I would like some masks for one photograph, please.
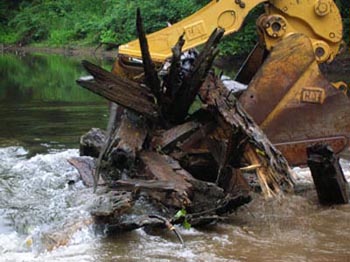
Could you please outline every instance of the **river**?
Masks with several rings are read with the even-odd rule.
[[[77,221],[89,221],[89,207],[95,196],[90,189],[85,188],[81,182],[75,184],[72,189],[67,183],[78,176],[77,171],[69,165],[65,159],[79,155],[79,137],[93,127],[105,128],[108,116],[106,102],[76,85],[74,81],[85,73],[80,64],[81,58],[35,54],[23,56],[5,54],[0,57],[0,234],[0,261],[299,261],[350,261],[350,205],[342,205],[334,207],[322,207],[318,205],[315,192],[286,196],[282,199],[266,201],[258,196],[247,206],[242,208],[224,222],[204,228],[186,230],[179,228],[187,247],[182,247],[173,234],[164,231],[147,233],[141,229],[122,234],[108,235],[88,223],[72,234],[68,243],[51,251],[44,250],[50,235],[56,233]],[[312,181],[309,170],[296,168],[295,171],[300,181],[310,185]],[[350,182],[350,162],[344,160],[340,161]],[[111,62],[89,58],[89,60],[110,69]]]

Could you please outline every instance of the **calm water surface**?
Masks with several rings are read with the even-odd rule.
[[[103,100],[76,85],[75,80],[85,74],[80,65],[80,59],[60,56],[34,55],[19,57],[11,55],[2,55],[0,61],[0,261],[350,261],[350,205],[325,208],[318,206],[315,192],[310,192],[301,196],[287,196],[280,200],[266,201],[256,196],[254,201],[231,216],[226,222],[200,229],[180,230],[186,243],[185,249],[180,245],[175,236],[167,232],[146,233],[142,230],[107,237],[101,232],[96,233],[91,225],[82,226],[75,232],[67,234],[71,236],[67,245],[49,252],[45,250],[52,237],[82,221],[89,221],[89,208],[96,196],[79,182],[73,190],[69,190],[67,184],[69,180],[78,176],[77,172],[67,163],[66,159],[78,155],[79,136],[93,127],[105,127],[107,119],[107,103]],[[295,169],[299,180],[311,184],[311,178],[308,169]],[[349,181],[350,179],[350,162],[341,161]],[[111,63],[88,59],[107,68]]]

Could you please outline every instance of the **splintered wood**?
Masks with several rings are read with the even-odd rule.
[[[287,162],[280,152],[271,144],[260,128],[244,110],[234,96],[233,97],[222,82],[212,75],[208,75],[200,91],[200,98],[208,105],[208,109],[218,113],[215,114],[220,124],[219,128],[223,129],[224,136],[222,141],[227,141],[227,148],[225,154],[220,158],[227,162],[233,155],[237,155],[235,152],[241,152],[241,156],[249,163],[247,164],[256,166],[256,174],[259,180],[261,189],[266,197],[270,197],[279,194],[281,190],[291,190],[293,186],[292,179],[289,172],[289,167]],[[238,148],[238,145],[244,143],[245,145],[244,150]],[[239,141],[237,141],[238,134],[236,130],[240,130],[241,134]]]
[[[293,189],[293,183],[286,160],[275,148],[218,77],[209,70],[218,52],[217,45],[224,33],[223,29],[215,29],[210,38],[200,53],[193,50],[181,52],[185,39],[181,36],[173,50],[173,57],[165,63],[171,63],[167,70],[154,64],[149,53],[140,12],[137,12],[137,26],[142,54],[144,72],[143,79],[136,81],[122,77],[128,73],[113,74],[84,60],[83,65],[94,78],[90,80],[77,80],[79,85],[121,106],[122,115],[118,120],[116,127],[105,142],[105,151],[100,156],[99,171],[109,190],[117,195],[128,191],[128,205],[119,210],[117,204],[102,219],[120,230],[126,230],[144,226],[188,222],[194,225],[206,224],[220,219],[251,200],[250,193],[251,189],[244,177],[244,172],[256,172],[262,194],[269,198]],[[194,102],[201,105],[193,114],[188,113]],[[180,210],[185,210],[183,217],[174,215]],[[192,59],[181,59],[187,55]],[[155,68],[161,68],[162,74]]]

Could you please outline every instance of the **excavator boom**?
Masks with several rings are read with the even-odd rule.
[[[213,0],[207,5],[195,13],[188,17],[171,26],[150,34],[147,37],[149,48],[153,61],[158,62],[162,62],[172,55],[171,49],[175,44],[180,36],[184,33],[185,43],[183,51],[199,46],[207,41],[211,33],[215,28],[219,27],[225,29],[225,35],[231,34],[238,31],[241,27],[245,19],[252,9],[262,3],[266,3],[265,14],[261,16],[257,22],[258,27],[264,38],[264,44],[269,50],[284,37],[294,33],[302,33],[310,38],[313,43],[313,47],[318,61],[321,62],[330,61],[335,57],[339,50],[342,40],[342,23],[339,11],[333,0],[219,0]],[[141,58],[141,52],[138,40],[134,40],[119,47],[118,54],[136,58]]]
[[[181,35],[185,33],[185,44],[182,50],[184,51],[198,46],[206,42],[214,29],[218,27],[225,29],[225,35],[238,31],[247,15],[254,7],[261,3],[266,2],[266,0],[251,0],[247,1],[239,0],[222,0],[218,1],[214,0],[204,7],[192,15],[175,24],[161,30],[148,35],[147,38],[149,48],[153,61],[162,62],[172,55],[171,49],[175,44]],[[126,55],[132,57],[141,58],[141,52],[138,40],[135,40],[120,46],[118,52],[122,55]]]

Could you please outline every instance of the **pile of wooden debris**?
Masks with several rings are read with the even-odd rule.
[[[134,79],[118,76],[86,61],[82,64],[94,78],[77,80],[79,85],[111,101],[111,121],[107,133],[94,129],[82,138],[81,155],[92,155],[95,159],[86,166],[85,158],[71,159],[70,162],[77,167],[87,185],[106,189],[93,213],[98,223],[108,224],[110,229],[121,230],[128,230],[151,225],[172,228],[173,224],[189,223],[194,226],[220,220],[251,199],[250,192],[255,189],[247,181],[244,173],[252,173],[256,175],[260,191],[267,197],[272,197],[293,189],[293,182],[287,162],[269,141],[260,129],[240,105],[234,95],[211,70],[214,59],[218,52],[217,45],[224,33],[222,29],[216,29],[200,53],[192,52],[190,61],[182,59],[185,55],[181,50],[184,43],[182,36],[173,49],[173,54],[169,66],[157,71],[150,56],[140,14],[138,11],[137,28],[142,52],[143,76]],[[87,173],[93,170],[93,176]]]

